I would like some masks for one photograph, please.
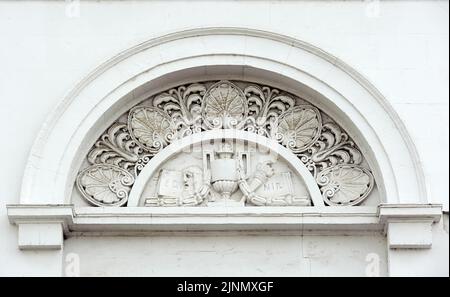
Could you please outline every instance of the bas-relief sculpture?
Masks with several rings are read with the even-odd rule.
[[[304,100],[288,93],[270,87],[242,81],[220,81],[196,83],[171,89],[151,97],[132,109],[114,123],[96,142],[86,157],[88,166],[80,171],[76,180],[77,189],[87,201],[96,206],[124,206],[136,178],[149,161],[157,154],[175,140],[208,130],[230,129],[243,130],[266,137],[289,149],[308,169],[316,181],[326,205],[358,205],[366,199],[374,187],[375,182],[370,169],[367,165],[361,152],[346,132],[328,116]],[[166,163],[147,184],[141,204],[147,206],[268,206],[311,205],[311,201],[300,177],[295,175],[282,160],[268,157],[263,153],[231,140],[224,140],[219,143],[202,145],[192,152],[175,154],[172,158],[176,165],[172,168]]]
[[[310,204],[310,199],[301,178],[294,176],[285,162],[269,152],[263,152],[245,143],[235,143],[227,141],[218,143],[203,143],[191,151],[180,153],[164,164],[150,180],[143,195],[144,205],[149,206],[243,206],[247,205],[258,206],[269,205],[273,206],[296,205],[306,206]]]

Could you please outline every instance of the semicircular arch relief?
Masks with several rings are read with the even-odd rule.
[[[97,141],[87,155],[86,166],[80,170],[76,181],[76,185],[83,198],[91,204],[98,206],[125,206],[134,182],[146,164],[159,152],[175,140],[205,131],[220,129],[233,129],[251,132],[275,141],[287,148],[306,166],[316,181],[326,205],[338,206],[360,205],[369,195],[374,187],[374,177],[361,151],[348,134],[332,119],[310,103],[302,98],[272,87],[251,82],[222,80],[198,82],[176,87],[150,97],[131,109],[113,123]],[[236,172],[233,180],[211,179],[211,172],[205,171],[202,178],[197,172],[190,172],[184,178],[186,183],[191,182],[194,189],[185,197],[174,198],[168,205],[179,206],[190,206],[205,205],[213,192],[219,192],[223,199],[228,199],[231,193],[239,188],[244,194],[245,204],[254,206],[273,205],[306,205],[303,200],[299,202],[291,197],[273,199],[274,203],[270,203],[255,193],[255,184],[260,185],[274,174],[270,163],[258,164],[257,170],[251,178],[243,173],[243,161],[239,160],[232,166]],[[219,158],[228,159],[236,153],[224,143],[218,155]],[[155,203],[154,206],[163,206],[168,204]]]

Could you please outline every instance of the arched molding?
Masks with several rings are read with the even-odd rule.
[[[407,132],[396,113],[386,100],[362,75],[335,57],[313,46],[286,36],[255,30],[235,28],[208,28],[178,32],[150,40],[123,52],[100,66],[79,83],[64,99],[45,123],[32,149],[24,177],[20,202],[24,204],[63,204],[68,202],[78,168],[96,137],[118,116],[148,96],[147,90],[157,86],[188,81],[193,74],[196,78],[231,75],[235,78],[255,77],[262,82],[271,73],[277,74],[272,78],[272,84],[284,85],[287,91],[303,88],[305,96],[309,93],[314,104],[322,109],[347,128],[364,153],[374,173],[382,195],[388,203],[426,202],[423,172],[415,149]],[[227,75],[223,70],[215,71],[221,67],[231,67]]]

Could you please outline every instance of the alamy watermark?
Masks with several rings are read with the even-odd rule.
[[[365,0],[364,2],[366,3],[365,8],[365,13],[366,17],[371,18],[376,18],[380,17],[381,10],[380,7],[380,0]]]
[[[80,17],[80,0],[65,0],[65,13],[66,17],[71,18],[76,18]]]
[[[76,253],[69,253],[65,256],[64,275],[67,277],[79,277],[80,275],[80,258],[78,254]]]
[[[380,275],[380,256],[376,253],[370,253],[368,254],[367,254],[365,259],[367,263],[365,271],[365,275],[368,277],[379,277]]]

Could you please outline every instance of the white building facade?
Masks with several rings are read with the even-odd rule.
[[[5,134],[1,148],[3,159],[0,217],[1,276],[449,276],[448,193],[448,1],[369,1],[0,1],[0,28],[3,38],[0,56],[0,112]]]

